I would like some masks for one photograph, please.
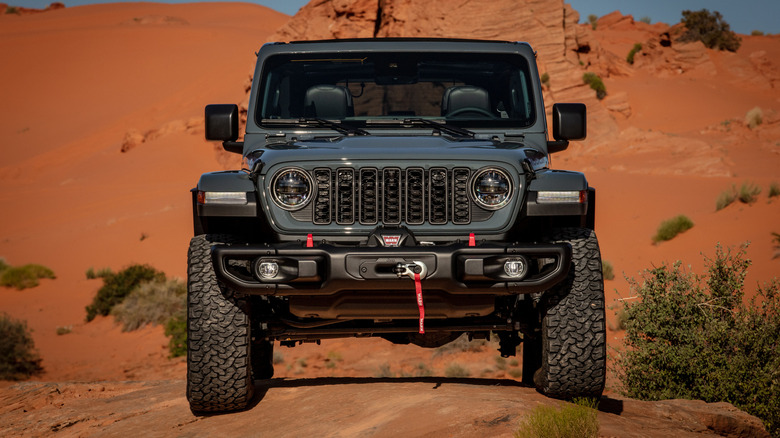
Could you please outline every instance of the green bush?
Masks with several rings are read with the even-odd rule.
[[[132,331],[149,324],[155,325],[164,324],[174,315],[186,315],[186,285],[179,280],[172,279],[165,281],[155,281],[142,283],[137,286],[118,304],[111,309],[111,313],[123,326],[123,331]]]
[[[608,261],[602,260],[602,270],[603,278],[606,280],[613,280],[614,278],[614,273],[612,264]]]
[[[91,321],[98,315],[107,316],[113,307],[121,302],[135,287],[144,282],[157,281],[165,281],[165,274],[147,265],[138,265],[136,264],[128,267],[116,274],[112,273],[103,278],[104,284],[98,291],[91,304],[86,307],[87,315],[86,320]]]
[[[445,376],[449,378],[462,378],[470,376],[470,371],[459,364],[455,363],[451,363],[446,367],[445,372]]]
[[[648,16],[644,16],[640,18],[639,21],[646,24],[651,24],[651,18]]]
[[[558,408],[545,405],[537,405],[522,421],[519,429],[514,433],[515,438],[583,438],[598,437],[599,428],[597,402],[591,399],[574,399],[572,403],[564,403]]]
[[[776,341],[780,338],[780,281],[775,279],[763,288],[759,288],[755,297],[747,303],[744,299],[744,282],[750,262],[745,256],[745,247],[733,253],[717,246],[714,259],[704,258],[708,273],[704,277],[683,270],[680,262],[645,271],[641,281],[631,281],[631,287],[638,299],[627,305],[626,334],[623,347],[616,359],[615,371],[620,381],[622,393],[632,398],[655,400],[678,398],[703,400],[707,402],[726,401],[761,419],[774,437],[780,437],[780,349]]]
[[[187,355],[187,323],[186,316],[178,315],[169,318],[165,326],[165,335],[170,337],[169,346],[170,357],[177,357]]]
[[[761,191],[760,187],[752,183],[743,183],[740,188],[737,196],[740,202],[748,204],[755,202],[757,198]]]
[[[599,17],[598,16],[594,14],[590,14],[589,16],[588,14],[588,20],[591,25],[593,30],[596,30],[597,26],[598,19]]]
[[[751,30],[751,35],[754,36],[763,36],[766,34],[762,31],[758,30],[753,30],[752,32]]]
[[[754,129],[763,123],[763,110],[759,107],[754,107],[746,113],[745,119],[745,123],[750,129]]]
[[[693,223],[686,215],[679,215],[671,219],[662,222],[659,227],[656,234],[653,238],[653,242],[657,243],[670,240],[679,234],[693,227]]]
[[[542,84],[543,84],[548,87],[550,86],[550,78],[549,73],[546,72],[542,74],[541,79]]]
[[[583,74],[583,82],[589,85],[596,93],[599,100],[603,99],[607,96],[606,88],[602,80],[597,74],[591,72],[587,72]]]
[[[19,7],[12,6],[8,6],[5,13],[8,14],[15,14],[19,15],[21,14],[19,9],[17,8]]]
[[[737,197],[736,189],[733,185],[730,189],[720,193],[716,201],[716,211],[722,210],[735,201]]]
[[[0,275],[4,271],[11,267],[6,263],[5,259],[1,258],[0,259]]]
[[[627,56],[627,62],[632,65],[634,64],[634,58],[637,52],[641,51],[642,47],[642,44],[636,42],[630,51]]]
[[[682,11],[683,18],[680,20],[686,26],[686,31],[680,38],[681,41],[702,41],[707,48],[736,52],[741,44],[741,40],[730,28],[729,24],[724,21],[722,15],[717,11],[710,13],[706,8],[698,11],[694,11],[686,10]]]
[[[56,277],[52,270],[44,266],[36,264],[28,264],[23,266],[15,267],[6,266],[0,275],[0,286],[11,287],[21,290],[38,286],[41,278],[55,279]]]
[[[86,278],[89,279],[105,278],[113,274],[113,271],[109,268],[103,268],[97,271],[93,270],[95,269],[91,267],[85,273]]]
[[[771,198],[775,197],[779,195],[780,195],[780,185],[776,182],[771,182],[769,188],[768,197]]]
[[[42,371],[40,357],[35,349],[33,340],[25,322],[13,319],[3,312],[0,316],[0,380],[19,380],[27,378]]]

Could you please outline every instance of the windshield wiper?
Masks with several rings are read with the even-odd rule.
[[[421,125],[434,128],[440,131],[444,131],[461,137],[468,137],[473,138],[475,137],[475,133],[469,130],[428,119],[420,118],[408,118],[403,120],[403,124],[407,125]]]
[[[329,128],[347,135],[371,135],[368,131],[358,128],[350,126],[341,122],[336,122],[319,118],[300,118],[295,122],[308,125],[313,124],[319,127],[324,127]]]

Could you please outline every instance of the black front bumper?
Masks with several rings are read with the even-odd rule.
[[[462,242],[446,245],[398,247],[365,247],[319,244],[309,248],[291,244],[269,245],[219,244],[212,247],[213,264],[219,280],[232,289],[249,294],[288,296],[334,295],[346,291],[382,291],[415,290],[414,281],[408,277],[399,278],[393,269],[399,263],[423,262],[429,271],[421,283],[426,290],[438,290],[449,294],[488,295],[509,295],[541,292],[550,288],[565,278],[570,268],[572,250],[569,243],[505,245],[485,242],[471,247]],[[509,277],[504,270],[504,262],[511,260],[524,259],[528,267],[526,275],[519,279]],[[271,279],[262,279],[256,273],[256,266],[263,261],[276,263],[279,267],[278,275]]]

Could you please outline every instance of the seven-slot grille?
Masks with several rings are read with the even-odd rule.
[[[363,224],[406,225],[439,224],[467,224],[471,222],[472,203],[468,194],[468,182],[472,171],[467,168],[458,168],[433,167],[426,169],[419,167],[400,168],[396,167],[380,168],[367,167],[358,169],[348,168],[329,169],[317,168],[312,172],[316,188],[312,211],[313,224],[324,225],[335,222],[340,225]]]

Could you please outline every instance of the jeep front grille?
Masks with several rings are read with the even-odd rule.
[[[329,169],[317,168],[313,172],[316,189],[311,207],[292,214],[298,220],[310,220],[317,225],[326,225],[334,222],[340,225],[351,225],[357,223],[364,225],[382,224],[387,225],[421,225],[427,223],[435,225],[452,224],[468,224],[473,220],[472,213],[475,207],[468,196],[468,182],[471,175],[471,169],[460,167],[453,168],[435,167],[427,169],[419,167],[400,168],[396,167],[380,168],[367,167],[358,169],[348,168]],[[480,214],[477,220],[484,220],[490,217]]]

